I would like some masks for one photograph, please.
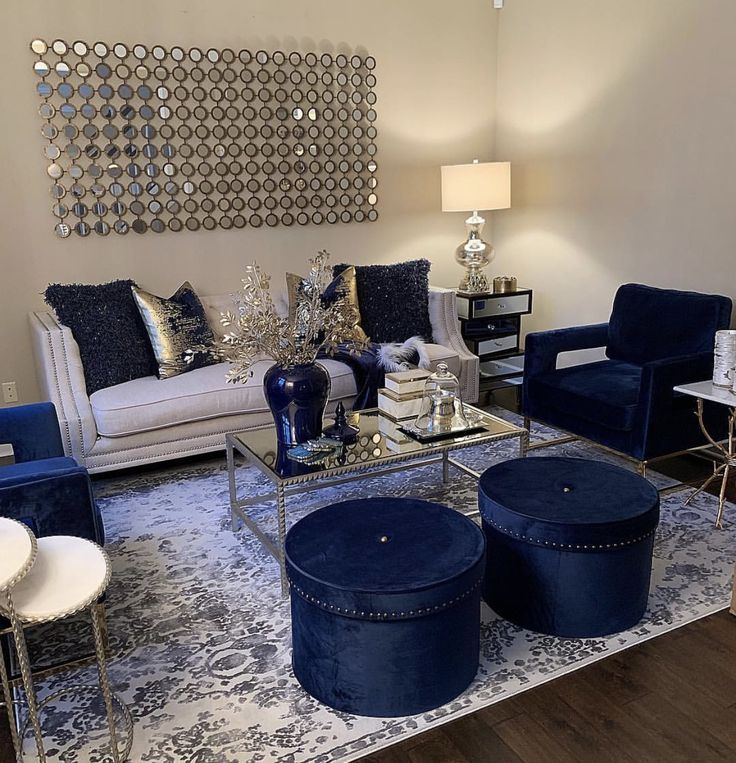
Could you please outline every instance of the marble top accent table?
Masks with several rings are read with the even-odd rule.
[[[674,391],[695,397],[697,402],[697,416],[703,434],[716,451],[715,455],[721,463],[699,489],[694,492],[686,501],[685,506],[697,495],[705,489],[717,478],[721,476],[721,487],[719,495],[719,506],[716,521],[716,527],[721,528],[725,501],[725,493],[730,471],[736,468],[736,452],[734,440],[734,428],[736,420],[736,394],[730,389],[717,386],[708,380],[674,387]],[[722,404],[728,408],[728,438],[726,446],[714,440],[705,427],[703,417],[704,400]]]

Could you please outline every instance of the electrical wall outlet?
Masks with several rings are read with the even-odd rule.
[[[10,382],[3,382],[1,386],[2,388],[2,397],[4,403],[13,403],[18,402],[18,394],[16,384],[16,382],[12,381]]]

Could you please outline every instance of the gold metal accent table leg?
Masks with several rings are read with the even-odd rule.
[[[114,763],[120,763],[120,759],[112,700],[112,694],[107,671],[105,651],[104,646],[103,629],[100,619],[100,614],[97,606],[92,606],[90,609],[95,645],[100,686],[103,696],[106,711],[112,756]]]
[[[0,682],[2,683],[3,699],[6,706],[10,731],[11,739],[17,763],[22,763],[22,750],[20,740],[18,736],[14,707],[13,695],[8,678],[4,655],[0,648]]]
[[[278,535],[278,542],[280,573],[282,596],[288,596],[288,582],[285,565],[285,546],[286,524],[286,512],[284,487],[280,483],[277,487]]]
[[[27,651],[27,647],[22,626],[16,614],[10,591],[6,591],[6,608],[13,632],[16,651],[20,665],[22,684],[25,692],[31,726],[32,726],[38,754],[39,763],[45,763],[46,759],[35,691],[33,685],[31,669]]]
[[[733,582],[732,595],[730,609],[730,613],[736,617],[736,564],[734,570]]]
[[[719,506],[715,525],[718,529],[722,528],[722,519],[725,506],[725,495],[730,471],[732,467],[736,468],[736,453],[734,449],[734,428],[736,421],[736,408],[729,406],[728,425],[728,448],[724,447],[713,439],[706,429],[703,416],[704,410],[704,401],[698,397],[696,414],[701,431],[708,441],[716,450],[723,462],[714,473],[700,488],[687,499],[686,505],[699,493],[703,491],[714,479],[722,474],[721,488],[719,492]]]

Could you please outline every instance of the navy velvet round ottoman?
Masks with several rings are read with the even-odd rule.
[[[507,620],[531,630],[563,637],[591,637],[619,632],[635,625],[645,613],[649,591],[654,535],[659,517],[659,493],[646,479],[614,465],[583,459],[552,457],[536,457],[506,461],[484,471],[479,484],[479,503],[487,546],[487,563],[483,595],[490,607]]]
[[[470,519],[442,505],[419,500],[386,497],[342,502],[318,509],[295,524],[286,537],[286,565],[290,583],[294,673],[304,689],[320,701],[336,709],[354,714],[380,717],[409,715],[427,711],[452,700],[472,682],[479,665],[480,595],[485,563],[485,540],[482,532]]]

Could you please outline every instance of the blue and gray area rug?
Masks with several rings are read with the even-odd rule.
[[[108,616],[113,652],[110,667],[112,682],[132,710],[136,728],[130,761],[170,763],[288,763],[349,761],[520,692],[726,607],[736,552],[736,507],[728,505],[724,530],[714,529],[716,498],[701,494],[687,507],[682,506],[690,488],[665,496],[657,535],[649,610],[637,628],[608,638],[565,640],[527,632],[498,618],[483,606],[481,669],[471,687],[455,701],[432,712],[408,718],[374,719],[345,715],[321,705],[302,690],[292,675],[290,664],[290,623],[288,602],[280,597],[278,566],[246,530],[234,535],[229,522],[227,477],[224,458],[97,482],[98,498],[105,520],[114,574],[108,597]],[[442,485],[439,466],[412,470],[410,480],[400,473],[289,499],[290,522],[322,504],[350,498],[383,495],[427,497],[468,512],[476,507],[476,484],[454,471],[450,485]],[[50,760],[91,762],[107,760],[99,717],[93,729],[77,713],[87,710],[84,700],[78,707],[63,703],[45,712],[44,726]],[[461,459],[477,468],[516,456],[516,440],[462,452]],[[588,445],[570,444],[547,449],[534,456],[565,455],[616,461]],[[41,684],[42,694],[71,682],[94,683],[94,669],[83,669],[70,678],[60,675]],[[255,469],[241,468],[239,490],[266,491],[269,485]],[[64,647],[53,633],[43,636],[43,649],[50,655]],[[274,510],[266,505],[258,510],[275,530]],[[72,627],[72,638],[82,640],[82,624]],[[540,430],[534,436],[549,437],[555,433]],[[27,760],[35,760],[29,743]]]

